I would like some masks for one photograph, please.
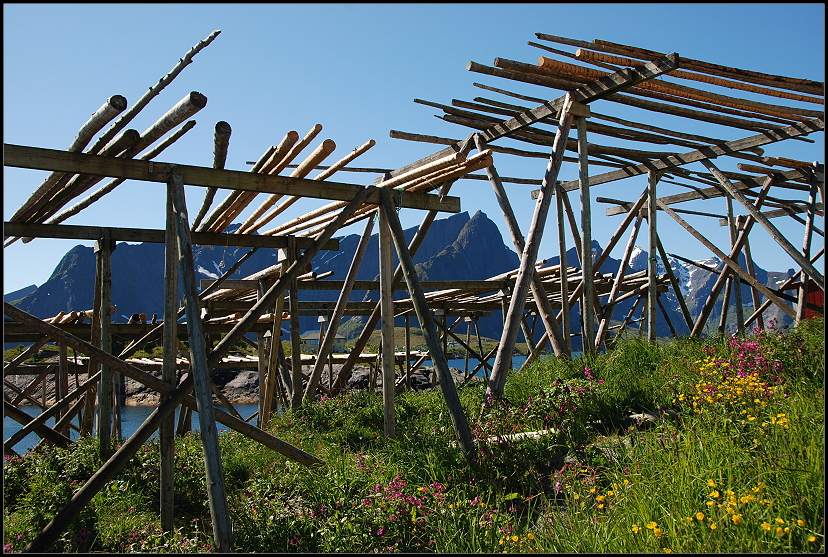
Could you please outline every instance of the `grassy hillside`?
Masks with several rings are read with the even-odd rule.
[[[824,552],[824,323],[813,319],[795,330],[754,332],[749,336],[647,343],[637,338],[626,340],[613,352],[567,362],[547,357],[530,369],[509,375],[505,402],[481,414],[484,385],[469,384],[458,392],[478,446],[467,460],[456,447],[452,426],[440,391],[398,394],[395,403],[396,439],[383,439],[382,395],[360,391],[316,402],[275,417],[271,433],[322,458],[326,464],[309,470],[231,431],[220,436],[237,552],[593,552],[618,553],[661,552]],[[162,552],[203,552],[211,549],[211,532],[199,438],[191,434],[176,441],[176,532],[170,535],[160,533],[158,513],[158,445],[149,443],[77,519],[53,549],[57,551]],[[85,439],[72,450],[54,450],[7,459],[4,468],[4,550],[21,550],[98,466],[94,439]],[[545,431],[536,438],[510,439],[506,434]],[[653,423],[631,416],[653,412]]]

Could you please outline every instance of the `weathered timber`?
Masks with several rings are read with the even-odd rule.
[[[825,286],[824,276],[816,270],[814,266],[810,264],[807,257],[802,255],[778,230],[753,204],[749,202],[746,198],[721,172],[710,160],[705,159],[701,161],[714,175],[719,181],[722,186],[727,190],[728,194],[741,203],[748,211],[766,230],[771,236],[800,267],[824,290]]]
[[[232,552],[232,530],[227,503],[226,491],[214,411],[206,353],[207,348],[204,341],[191,243],[189,231],[189,224],[182,178],[178,175],[171,175],[168,181],[168,194],[171,198],[174,211],[172,215],[175,223],[179,267],[181,271],[187,319],[191,369],[196,397],[207,483],[207,487],[213,530],[214,544],[219,552]]]
[[[383,212],[387,219],[404,278],[412,293],[415,309],[439,379],[442,392],[447,404],[455,434],[466,458],[471,458],[474,453],[474,444],[465,414],[459,399],[454,381],[449,371],[445,355],[440,345],[428,305],[421,290],[413,261],[405,241],[403,230],[396,213],[392,196],[387,187],[382,187],[380,192]]]
[[[103,228],[96,226],[68,225],[56,225],[4,222],[3,226],[5,230],[17,236],[28,236],[44,238],[81,239],[97,239],[102,234]],[[274,248],[283,248],[288,244],[285,236],[236,235],[202,232],[195,232],[190,235],[194,243],[198,245],[207,245]],[[111,238],[116,241],[165,243],[165,232],[161,230],[129,228],[108,228]],[[325,243],[322,249],[329,250],[339,250],[339,239],[332,239]],[[311,239],[297,238],[298,245],[303,249],[313,244]]]
[[[394,404],[395,384],[394,369],[395,361],[394,308],[392,287],[393,277],[393,240],[387,211],[378,211],[378,226],[379,272],[380,283],[381,345],[383,412],[383,430],[385,439],[392,439],[396,437],[396,425]],[[385,185],[381,191],[387,191]]]
[[[232,127],[226,122],[220,121],[215,124],[214,131],[213,169],[223,169],[225,165],[229,144],[230,137],[232,133]],[[217,191],[217,187],[208,187],[205,192],[205,196],[201,206],[192,224],[192,229],[196,229],[212,204],[215,195]]]
[[[275,176],[149,161],[149,162],[60,151],[4,144],[4,165],[45,170],[61,170],[164,183],[167,176],[173,173],[181,175],[186,184],[198,186],[216,186],[220,188],[259,192],[288,194],[321,199],[350,201],[364,187],[350,184]],[[459,198],[411,192],[404,196],[401,207],[455,213],[460,212]],[[366,203],[379,205],[379,194],[375,191],[365,199]]]

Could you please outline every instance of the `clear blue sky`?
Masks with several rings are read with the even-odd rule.
[[[471,85],[476,82],[553,100],[563,92],[467,72],[469,60],[492,66],[495,56],[534,64],[542,51],[526,44],[539,32],[587,41],[601,39],[767,73],[824,81],[824,4],[332,4],[225,4],[4,4],[4,143],[66,150],[82,124],[110,95],[121,94],[132,104],[198,42],[218,28],[223,32],[128,126],[143,131],[191,90],[208,96],[208,106],[195,116],[197,127],[158,158],[162,161],[211,166],[213,125],[223,119],[233,127],[226,169],[243,170],[292,129],[303,135],[316,123],[325,126],[314,144],[328,137],[338,145],[328,164],[371,138],[378,144],[353,165],[396,169],[443,147],[388,138],[390,129],[454,138],[464,138],[470,130],[436,119],[439,110],[413,103],[415,97],[450,105],[452,99],[472,100],[476,95],[509,100]],[[164,185],[128,181],[95,205],[64,223],[164,229]],[[4,250],[4,293],[46,281],[62,256],[78,241],[38,239],[26,245],[19,241]],[[480,209],[499,225],[511,248],[494,195],[486,181],[462,180],[452,188],[470,215]],[[40,171],[4,168],[4,220],[8,220],[46,176]],[[667,250],[700,260],[712,254],[665,216],[658,225]],[[795,265],[762,229],[751,236],[754,257],[763,269],[784,270]],[[824,162],[824,134],[815,134],[816,144],[794,141],[766,147],[766,155]],[[500,175],[541,179],[546,161],[494,155]],[[525,234],[533,214],[532,186],[506,185]],[[644,188],[645,177],[595,187],[593,195],[634,200]],[[663,125],[732,140],[753,134],[683,120]],[[621,217],[604,217],[605,205],[594,204],[593,235],[603,246],[616,228]],[[710,218],[688,219],[724,250],[730,244],[726,231]],[[557,251],[553,211],[547,226],[540,257],[552,257]],[[802,243],[802,226],[789,219],[774,220],[797,247]],[[374,175],[340,172],[332,180],[368,185]],[[187,188],[188,205],[193,216],[202,202],[203,189]],[[421,213],[405,209],[401,215],[405,227],[419,223]],[[700,210],[724,213],[724,200],[705,203]],[[560,179],[577,178],[575,164],[565,164]],[[292,218],[321,204],[308,202],[284,217]],[[536,145],[504,141],[498,144],[536,151]],[[619,104],[601,111],[624,118]],[[735,170],[736,159],[721,163],[721,168]],[[242,220],[258,205],[257,201],[241,216]]]

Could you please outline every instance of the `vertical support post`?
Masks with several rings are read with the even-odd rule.
[[[656,187],[659,177],[656,171],[650,170],[648,173],[648,285],[647,314],[647,324],[648,340],[653,343],[657,337],[656,327],[657,303],[657,259],[656,255],[657,247],[657,234],[656,217],[657,213],[656,196]]]
[[[728,269],[726,267],[722,272],[729,275],[726,281],[725,290],[722,302],[722,307],[718,327],[719,334],[724,334],[727,320],[728,308],[731,293],[734,283],[739,283],[739,276],[733,277],[732,273],[728,273]]]
[[[175,211],[173,205],[172,196],[168,194],[166,206],[165,255],[163,338],[162,381],[175,386],[177,375],[176,364],[178,323],[178,247],[175,228]],[[161,423],[159,431],[160,467],[160,516],[162,531],[171,533],[174,528],[174,452],[175,412],[171,412]],[[186,417],[187,410],[182,406],[178,411]],[[162,404],[168,399],[168,395],[164,395],[161,400]]]
[[[296,409],[301,406],[303,397],[303,388],[301,354],[301,334],[299,320],[298,289],[296,278],[289,282],[289,304],[290,320],[292,385],[293,391],[291,397],[291,408]],[[287,258],[289,267],[294,264],[298,257],[295,239],[293,236],[288,236]]]
[[[107,352],[111,352],[111,312],[111,257],[112,247],[109,229],[104,227],[102,237],[96,243],[95,250],[100,261],[99,287],[100,291],[100,305],[95,311],[100,314],[100,336],[101,349]],[[112,402],[112,372],[108,366],[101,365],[101,377],[98,392],[98,431],[100,443],[99,450],[102,462],[108,460],[111,454]]]
[[[757,325],[760,330],[764,330],[764,322],[762,313],[759,309],[761,304],[758,290],[753,286],[751,286],[751,295],[753,306],[753,311],[758,312],[757,319]],[[755,268],[750,249],[749,238],[745,237],[744,245],[743,247],[746,263],[746,270],[751,276],[755,278]],[[744,225],[744,219],[740,218],[739,221],[740,230]]]
[[[594,280],[592,246],[591,221],[591,204],[588,173],[586,122],[586,118],[579,116],[574,119],[577,127],[579,183],[581,219],[581,261],[584,280],[582,312],[583,332],[582,342],[584,354],[590,354],[594,353],[595,331]]]
[[[183,181],[181,175],[171,175],[168,181],[168,193],[173,199],[180,269],[182,273],[190,350],[191,373],[193,377],[204,457],[208,495],[210,506],[215,546],[219,552],[232,552],[232,530],[226,496],[226,492],[215,418],[201,315],[184,192]]]
[[[394,318],[393,293],[392,287],[393,277],[393,264],[391,232],[388,217],[384,211],[379,211],[378,231],[379,239],[379,266],[381,321],[382,387],[383,400],[384,434],[386,439],[394,439],[395,433],[394,397],[395,385],[394,375],[395,357]]]
[[[561,298],[561,321],[563,341],[566,353],[571,354],[571,336],[570,313],[568,281],[568,269],[566,239],[566,232],[563,196],[567,195],[563,188],[556,182],[556,207],[557,217],[560,265],[560,270],[559,272],[561,280],[560,290]]]
[[[471,457],[474,451],[474,444],[465,414],[459,399],[453,377],[449,371],[445,355],[441,348],[427,302],[422,290],[411,255],[406,245],[403,231],[396,213],[390,193],[387,187],[380,188],[382,209],[387,219],[400,264],[425,340],[428,345],[435,371],[439,376],[440,384],[461,449],[467,457]]]
[[[807,206],[808,210],[804,235],[802,252],[805,258],[810,258],[811,247],[813,231],[815,208],[815,200],[817,192],[817,181],[812,170],[811,177],[811,187]],[[807,285],[808,283],[807,276],[803,276],[798,292],[798,297],[797,312],[795,322],[797,326],[806,315]]]
[[[64,342],[58,343],[59,349],[59,358],[58,373],[56,377],[55,388],[55,402],[60,401],[68,395],[69,386],[68,377],[68,349]],[[65,428],[56,429],[60,433],[69,436],[69,427],[68,422]],[[56,423],[59,422],[65,411],[59,411],[55,417]]]
[[[552,195],[559,172],[573,119],[570,111],[573,101],[569,93],[564,103],[550,158],[537,202],[525,247],[521,256],[521,262],[494,365],[484,401],[484,408],[490,407],[494,399],[502,398],[504,385],[508,371],[511,367],[513,353],[518,330],[534,268]]]
[[[744,331],[744,318],[741,282],[737,276],[731,273],[734,292],[734,299],[736,320],[737,332],[741,335]],[[735,247],[738,235],[733,209],[733,201],[730,196],[726,196],[727,207],[728,225],[731,243],[731,250]]]
[[[258,383],[261,389],[265,383],[267,371],[267,365],[270,359],[267,354],[266,347],[266,340],[263,332],[257,334],[257,350],[258,356],[257,361]],[[263,296],[267,289],[264,280],[258,280],[257,301]],[[260,421],[263,414],[264,398],[260,393],[257,409]]]
[[[411,341],[410,318],[410,314],[405,314],[405,339],[406,353],[405,376],[405,388],[407,392],[411,389],[410,379],[411,369]]]

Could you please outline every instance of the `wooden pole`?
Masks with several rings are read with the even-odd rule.
[[[175,211],[175,222],[180,268],[183,280],[189,342],[191,367],[197,403],[207,482],[207,486],[212,520],[215,546],[219,552],[232,552],[232,530],[226,496],[226,492],[211,391],[199,302],[183,183],[181,175],[172,175],[168,182],[168,195],[172,197],[173,206]]]
[[[532,292],[547,331],[548,337],[552,339],[552,343],[556,356],[570,357],[571,353],[559,328],[544,288],[533,266]],[[518,252],[522,252],[525,247],[525,242],[507,195],[495,167],[492,165],[485,168],[486,173],[493,188],[514,244]],[[474,138],[478,151],[483,152],[487,145],[480,134],[474,134]],[[531,340],[527,336],[527,342]]]
[[[335,382],[331,389],[331,394],[336,394],[343,388],[361,352],[367,343],[380,318],[380,306],[377,302],[350,354],[342,366]],[[408,246],[409,253],[414,257],[438,212],[429,210]],[[402,270],[399,264],[394,275],[394,290],[402,279]],[[441,195],[447,195],[453,182],[442,185]]]
[[[100,261],[99,289],[100,293],[100,306],[96,308],[96,313],[100,315],[100,337],[101,349],[107,352],[111,352],[111,332],[110,328],[111,318],[111,255],[114,245],[110,238],[108,229],[104,228],[102,238],[96,241],[95,250]],[[101,460],[106,461],[111,454],[112,400],[112,373],[108,366],[102,366],[100,384],[98,390],[98,434],[100,442],[99,448]]]
[[[806,224],[804,233],[802,253],[806,258],[810,257],[812,238],[813,234],[814,222],[815,206],[817,190],[817,181],[812,174],[811,181],[811,188],[809,192],[808,207],[808,212],[806,218]],[[806,314],[807,285],[808,281],[803,279],[800,287],[798,293],[797,316],[795,322],[798,325],[801,320],[805,318]]]
[[[761,211],[748,201],[742,192],[738,190],[722,172],[709,159],[703,159],[702,162],[731,196],[742,204],[755,219],[760,224],[764,227],[771,236],[786,252],[793,259],[798,263],[805,273],[813,279],[821,289],[825,288],[824,276],[809,262],[807,257],[803,256],[776,228]]]
[[[734,288],[734,298],[736,321],[737,331],[740,335],[744,333],[744,318],[741,281],[737,279]],[[736,226],[736,220],[734,216],[732,199],[728,196],[726,199],[728,222],[731,244],[732,249],[735,245],[738,234]]]
[[[394,315],[393,290],[392,291],[393,273],[392,239],[388,217],[384,211],[379,211],[379,246],[380,303],[381,311],[381,338],[382,374],[383,414],[384,435],[386,439],[396,438],[395,429],[394,398],[395,385],[394,376],[395,354]]]
[[[718,276],[704,305],[694,325],[691,329],[691,336],[695,336],[701,334],[706,322],[715,306],[715,302],[730,275],[726,270]],[[738,255],[752,228],[755,221],[751,215],[745,221],[741,231],[738,236],[732,244],[730,258],[738,258]],[[761,207],[762,203],[774,180],[773,176],[769,176],[766,181],[756,201],[757,207]]]
[[[231,126],[226,121],[220,121],[215,124],[214,131],[214,141],[213,164],[213,169],[223,169],[225,165],[229,146],[229,142],[232,131]],[[192,224],[192,229],[197,229],[212,203],[218,188],[211,186],[206,189],[204,199],[200,208]]]
[[[668,255],[667,255],[660,239],[657,234],[657,245],[660,256],[665,264],[664,267],[673,288],[688,329],[688,331],[692,329],[693,323],[691,315],[687,306],[679,284],[675,276],[669,263]]]
[[[570,112],[573,102],[571,95],[567,95],[563,109],[553,149],[543,181],[525,248],[521,256],[521,265],[514,289],[490,380],[487,389],[484,408],[490,407],[493,399],[502,398],[506,376],[511,363],[520,318],[522,314],[534,264],[536,259],[551,198],[551,190],[555,186],[573,117]]]
[[[775,293],[752,277],[745,271],[731,258],[725,254],[714,245],[705,237],[686,222],[668,206],[662,202],[657,202],[662,209],[710,250],[750,284],[752,284],[781,309],[792,318],[794,317],[794,310],[780,299]]]
[[[563,199],[567,194],[556,182],[555,186],[556,192],[556,206],[558,233],[559,261],[561,282],[560,286],[561,304],[561,321],[565,352],[571,354],[571,333],[570,310],[568,287],[568,270],[565,217],[564,212],[564,203]],[[542,346],[541,342],[538,346]]]
[[[657,182],[660,176],[655,170],[648,173],[648,211],[647,215],[648,225],[648,302],[647,307],[648,341],[655,342],[657,335],[656,319],[657,311],[657,306],[656,302],[657,294],[657,260],[656,256],[657,246],[657,231],[656,220],[657,216],[656,193]],[[663,264],[667,265],[666,260]]]
[[[609,331],[609,325],[615,306],[614,302],[623,281],[635,243],[643,217],[639,215],[636,219],[614,280],[606,303],[602,318],[599,324],[598,331],[596,337],[594,350],[598,351],[601,345],[604,341]]]
[[[162,380],[173,387],[177,379],[176,364],[176,352],[178,325],[178,248],[175,227],[175,213],[171,195],[166,195],[165,267],[164,288],[163,349]],[[161,422],[159,434],[160,466],[160,509],[161,527],[164,532],[172,532],[174,527],[174,448],[175,416],[174,411]],[[186,415],[186,409],[181,406],[179,413]],[[162,397],[162,403],[169,397]]]
[[[122,95],[114,95],[105,102],[81,128],[67,151],[74,152],[81,152],[96,133],[111,120],[126,108],[128,102]],[[48,200],[52,196],[44,197],[55,187],[59,180],[63,179],[68,180],[71,176],[61,172],[52,172],[10,219],[10,221],[25,221],[37,207]]]
[[[440,380],[440,386],[447,404],[454,430],[464,454],[470,458],[474,452],[474,444],[468,424],[459,399],[453,377],[449,371],[445,355],[441,348],[426,300],[421,288],[414,264],[406,244],[404,234],[395,210],[391,193],[387,187],[381,187],[380,192],[382,204],[382,211],[387,219],[400,264],[410,295],[436,370]]]
[[[578,115],[575,119],[577,130],[577,140],[579,157],[578,168],[579,172],[581,221],[581,262],[584,279],[583,300],[584,300],[582,317],[584,332],[582,345],[585,354],[592,354],[594,350],[594,321],[596,307],[594,303],[594,283],[591,222],[591,206],[588,171],[588,146],[587,141],[586,118]]]
[[[758,312],[757,317],[758,321],[757,325],[760,330],[764,330],[764,321],[762,317],[762,312],[758,311],[761,305],[758,291],[755,287],[751,286],[751,296],[754,312]],[[750,249],[749,238],[746,237],[743,249],[746,262],[746,269],[751,276],[755,278],[755,268]],[[748,321],[745,321],[745,326],[748,326]],[[741,219],[740,220],[740,229],[742,224]]]
[[[324,366],[324,362],[332,353],[340,321],[344,315],[350,295],[369,242],[373,228],[374,219],[367,219],[364,229],[347,274],[344,286],[338,298],[324,339],[320,339],[320,345],[319,354],[309,378],[305,394],[306,398],[313,397]],[[332,388],[332,382],[329,382],[328,387]]]
[[[292,372],[291,383],[293,387],[293,391],[291,397],[291,407],[296,410],[301,405],[303,396],[302,364],[301,363],[301,333],[299,319],[298,290],[295,277],[288,285],[289,297],[290,328],[291,342],[291,368]],[[288,236],[287,260],[291,266],[295,264],[298,254],[295,245],[295,240],[293,236]]]

